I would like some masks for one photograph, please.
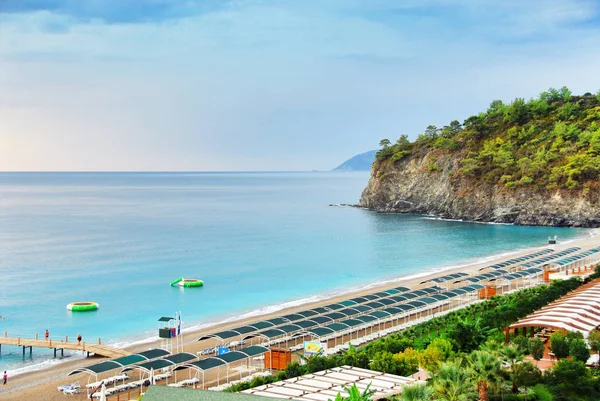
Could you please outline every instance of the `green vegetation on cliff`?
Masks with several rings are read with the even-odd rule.
[[[436,156],[449,155],[456,157],[458,162],[450,173],[454,178],[470,180],[489,185],[501,185],[507,188],[528,187],[540,190],[558,188],[588,191],[600,188],[600,90],[595,96],[590,93],[574,97],[568,88],[564,87],[559,90],[552,88],[541,94],[539,98],[526,101],[519,97],[508,105],[497,99],[491,103],[487,111],[467,118],[462,124],[456,120],[441,129],[430,125],[412,144],[404,134],[393,145],[387,138],[380,142],[382,149],[377,152],[376,161],[380,166],[394,163],[411,155],[423,155],[430,153],[432,160],[427,171],[434,172],[439,170],[435,162]]]

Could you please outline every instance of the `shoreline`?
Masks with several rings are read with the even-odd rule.
[[[486,256],[457,265],[452,265],[432,271],[428,270],[413,274],[392,278],[388,280],[367,284],[360,287],[349,289],[341,293],[316,295],[307,299],[314,299],[310,302],[304,302],[291,306],[285,306],[302,300],[296,300],[283,304],[275,310],[269,310],[270,306],[265,307],[228,317],[224,320],[213,322],[207,322],[200,327],[193,326],[183,330],[184,344],[185,351],[195,353],[204,348],[204,344],[197,340],[201,335],[226,329],[256,321],[270,318],[284,314],[315,307],[345,299],[395,287],[399,285],[405,285],[417,289],[421,281],[458,271],[474,273],[481,267],[517,256],[527,254],[533,251],[549,247],[549,244],[542,245]],[[94,357],[64,361],[47,368],[12,376],[9,371],[9,386],[0,388],[0,394],[4,400],[21,399],[26,393],[30,398],[54,400],[61,400],[64,396],[56,390],[56,386],[79,380],[82,384],[87,383],[87,376],[80,374],[70,377],[66,375],[75,368],[89,365],[104,359],[102,357]],[[556,251],[573,246],[579,246],[583,249],[597,246],[599,241],[595,232],[591,230],[584,235],[560,243],[555,246]],[[132,352],[138,352],[160,346],[160,340],[149,338],[138,340],[124,348]],[[265,309],[269,311],[261,314],[257,312]],[[35,396],[42,393],[43,397]]]

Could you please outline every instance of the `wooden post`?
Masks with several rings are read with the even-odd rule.
[[[35,336],[35,340],[38,340],[38,333],[36,333]]]
[[[69,335],[65,336],[65,342],[68,342],[68,336]]]
[[[101,338],[98,338],[98,345],[101,345]]]

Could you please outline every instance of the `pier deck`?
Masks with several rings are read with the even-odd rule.
[[[26,348],[30,348],[30,354],[32,351],[32,347],[41,348],[55,349],[55,356],[57,350],[70,350],[87,352],[88,356],[92,353],[101,356],[112,358],[116,358],[129,355],[132,353],[131,352],[121,349],[99,344],[81,342],[79,345],[77,341],[71,342],[64,340],[43,340],[15,337],[0,336],[0,347],[3,345],[19,346],[23,347],[23,354]]]

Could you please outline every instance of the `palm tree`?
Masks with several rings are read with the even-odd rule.
[[[342,385],[342,388],[348,393],[348,397],[343,397],[341,393],[338,393],[334,401],[371,401],[371,396],[376,392],[370,389],[371,384],[368,385],[362,394],[355,383],[350,387]]]
[[[477,385],[480,401],[488,401],[488,387],[497,385],[501,382],[502,378],[500,374],[501,370],[500,361],[491,353],[484,351],[475,351],[471,353],[470,368],[471,374]]]
[[[408,386],[404,387],[402,394],[396,399],[400,401],[428,401],[432,399],[433,389],[424,384],[415,384],[417,385]]]
[[[508,363],[510,367],[512,383],[512,392],[516,394],[518,391],[514,378],[515,366],[523,361],[525,356],[521,348],[514,344],[512,344],[502,348],[499,353],[502,359],[502,361]]]
[[[464,368],[464,364],[462,359],[460,359],[455,362],[442,364],[437,374],[432,381],[433,385],[433,389],[437,399],[445,401],[463,401],[470,400],[475,394],[473,390],[473,386],[468,373]]]

